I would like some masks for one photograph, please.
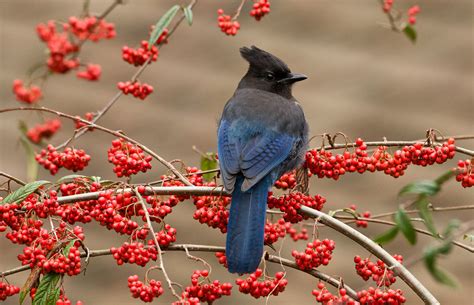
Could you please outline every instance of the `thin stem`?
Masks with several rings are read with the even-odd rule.
[[[246,1],[247,0],[241,0],[241,2],[238,7],[233,17],[232,18],[233,21],[235,21],[239,16],[244,5]]]
[[[10,175],[4,172],[0,171],[0,176],[2,176],[8,178],[8,179],[13,181],[23,186],[26,185],[26,182],[25,182],[20,179]]]
[[[156,247],[158,252],[159,262],[159,267],[163,274],[168,284],[168,286],[173,295],[174,295],[179,301],[180,297],[176,292],[172,284],[172,282],[165,268],[162,253],[161,247],[160,246],[153,228],[153,225],[150,219],[150,216],[148,212],[148,209],[142,197],[138,191],[138,189],[135,189],[135,193],[138,198],[143,209],[145,218],[150,231],[152,234],[154,243]]]
[[[382,224],[392,226],[396,226],[398,225],[394,222],[385,220],[369,218],[362,217],[358,217],[357,220],[366,221],[368,222]],[[454,246],[455,245],[472,253],[474,252],[474,248],[454,240],[451,242]],[[415,231],[422,234],[433,237],[438,237],[442,239],[444,239],[445,238],[441,235],[435,236],[430,232],[422,229],[416,228],[414,228]],[[334,218],[339,219],[348,219],[349,216],[334,216]],[[351,221],[345,222],[343,223],[349,223],[354,222],[353,218]],[[312,226],[312,224],[307,224],[308,226]]]

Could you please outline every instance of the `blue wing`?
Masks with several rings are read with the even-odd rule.
[[[237,133],[242,133],[242,129],[233,130],[227,121],[222,120],[218,132],[218,150],[221,168],[221,173],[227,190],[232,191],[235,183],[235,175],[241,172],[245,178],[242,184],[242,191],[247,191],[268,174],[289,156],[294,146],[296,139],[288,134],[278,133],[274,131],[262,130],[259,132],[252,132],[253,136],[234,134]]]

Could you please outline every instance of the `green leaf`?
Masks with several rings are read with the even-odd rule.
[[[77,178],[84,178],[91,179],[90,177],[82,175],[76,174],[72,174],[70,175],[69,175],[62,177],[58,180],[57,179],[57,183],[61,183],[67,180],[73,180]]]
[[[191,26],[193,22],[193,14],[192,9],[190,5],[183,7],[184,15],[189,25]]]
[[[444,173],[444,174],[435,179],[435,182],[439,185],[441,185],[448,181],[455,176],[455,171],[453,170],[451,170]]]
[[[39,165],[36,161],[35,156],[35,152],[33,147],[30,141],[27,137],[27,133],[28,129],[26,124],[24,121],[20,121],[19,125],[19,129],[22,134],[20,137],[20,141],[25,150],[26,155],[26,159],[27,180],[28,182],[35,181],[37,178]]]
[[[64,247],[62,251],[64,256],[67,258],[69,254],[71,249],[74,245],[77,240],[78,239],[73,239],[75,240],[72,240]]]
[[[412,43],[415,43],[417,39],[417,33],[415,29],[410,25],[406,25],[404,29],[403,30],[404,33]]]
[[[438,233],[433,220],[431,211],[429,208],[429,204],[428,197],[424,195],[421,195],[415,202],[416,207],[419,211],[418,213],[420,217],[424,220],[424,223],[428,230],[436,237],[438,237]]]
[[[58,299],[60,294],[60,288],[58,284],[61,277],[58,273],[49,273],[44,275],[39,284],[36,292],[35,297],[31,305],[55,305]]]
[[[202,171],[212,170],[217,168],[218,167],[218,163],[215,157],[215,153],[209,152],[205,154],[207,155],[201,157],[201,159],[200,166]],[[203,174],[203,178],[207,181],[212,181],[216,175],[216,173],[206,173],[208,174]]]
[[[416,194],[430,196],[437,194],[439,192],[440,188],[439,184],[435,181],[429,180],[422,180],[420,181],[414,182],[407,185],[403,187],[399,193],[399,196],[410,194]]]
[[[472,243],[474,240],[474,235],[472,234],[464,234],[463,237],[464,240],[467,240]]]
[[[23,304],[24,301],[26,296],[28,295],[29,291],[27,291],[21,290],[19,296],[20,305]]]
[[[40,180],[41,181],[37,181],[31,182],[11,193],[6,197],[5,197],[1,203],[5,204],[8,203],[17,203],[22,201],[27,197],[34,192],[40,187],[51,182],[48,181]]]
[[[403,209],[399,209],[395,215],[394,219],[398,226],[398,227],[403,234],[410,243],[411,244],[415,244],[416,242],[416,231],[415,231],[410,219]]]
[[[452,287],[456,287],[457,285],[456,281],[449,275],[444,271],[437,266],[437,260],[439,253],[438,248],[431,248],[425,251],[424,259],[424,263],[428,270],[435,280],[441,283]]]
[[[26,165],[27,177],[27,181],[33,181],[37,179],[38,171],[39,166],[38,165],[35,158],[35,152],[30,142],[23,136],[19,138],[25,150],[26,154]]]
[[[148,43],[149,48],[150,50],[157,40],[161,35],[166,27],[170,26],[169,25],[180,9],[180,5],[175,5],[169,9],[158,21],[155,25],[155,26],[150,36]]]
[[[399,231],[399,228],[396,226],[389,230],[377,236],[373,239],[375,243],[381,244],[379,245],[385,244],[393,240],[397,235]]]
[[[459,220],[455,219],[451,219],[448,224],[443,233],[444,238],[447,239],[452,239],[453,237],[453,231],[458,228],[459,228],[460,224]]]

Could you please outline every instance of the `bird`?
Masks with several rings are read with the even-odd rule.
[[[292,87],[294,83],[307,79],[307,75],[291,72],[288,66],[279,58],[255,46],[240,48],[240,54],[249,64],[249,68],[239,83],[233,95],[224,106],[223,112],[218,124],[217,139],[219,166],[224,189],[232,194],[226,238],[226,253],[228,272],[242,274],[255,272],[261,262],[264,246],[264,231],[268,193],[274,183],[281,175],[298,167],[303,163],[308,144],[308,127],[302,107],[292,95]]]

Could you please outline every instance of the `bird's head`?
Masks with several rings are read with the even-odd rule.
[[[249,62],[249,67],[248,71],[239,84],[239,88],[253,88],[275,93],[283,96],[289,98],[292,96],[291,91],[292,85],[296,82],[303,80],[307,78],[304,74],[292,73],[286,64],[282,60],[271,54],[254,46],[249,47],[241,47],[240,52],[242,57]]]

